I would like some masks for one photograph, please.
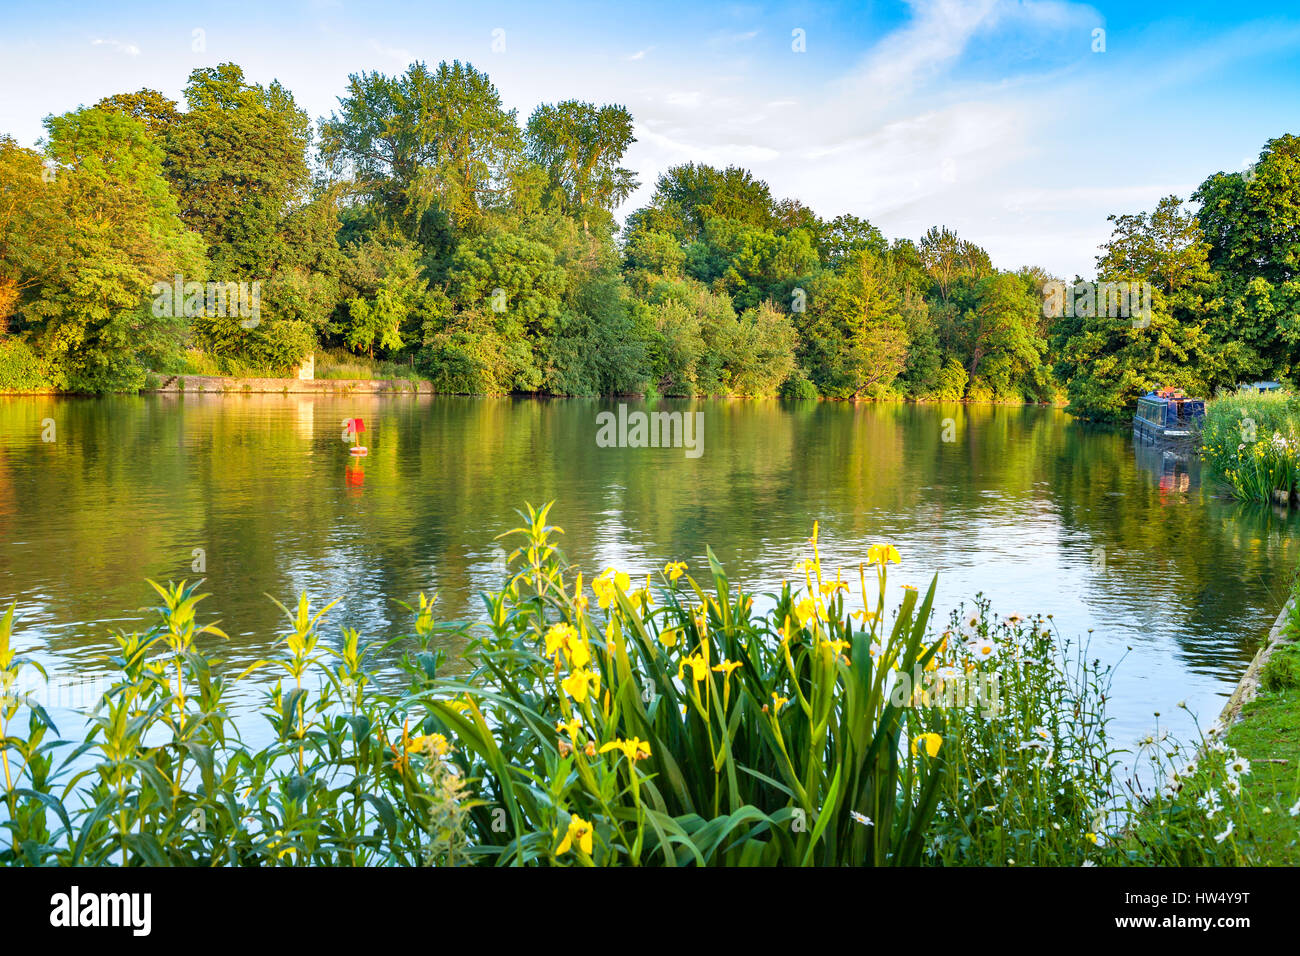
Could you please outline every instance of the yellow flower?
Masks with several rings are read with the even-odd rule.
[[[679,669],[678,678],[682,680],[685,667],[689,666],[692,671],[692,679],[696,682],[704,681],[707,677],[708,669],[708,663],[705,657],[697,654],[688,657],[684,657],[679,664]]]
[[[685,562],[669,562],[664,569],[664,573],[670,582],[675,582],[687,570],[687,566]]]
[[[631,583],[630,577],[626,572],[618,571],[611,567],[592,581],[592,587],[598,599],[598,604],[601,609],[608,609],[615,600],[616,590],[627,591]]]
[[[600,674],[584,669],[574,670],[561,684],[565,692],[580,704],[585,702],[589,693],[595,693],[599,691]]]
[[[819,610],[815,602],[810,599],[804,599],[796,605],[795,610],[801,627],[806,627],[809,620],[820,617]]]
[[[562,855],[568,852],[575,842],[580,850],[589,857],[593,849],[593,830],[591,822],[581,819],[577,814],[572,814],[566,833],[557,850],[557,855]]]
[[[844,640],[827,640],[822,641],[822,644],[831,648],[834,654],[839,654],[849,647],[849,642]]]
[[[728,677],[736,669],[742,666],[741,662],[737,662],[729,661],[724,659],[720,664],[716,665],[712,668],[713,671],[722,673]]]
[[[459,713],[466,713],[472,710],[474,706],[471,698],[467,693],[444,701],[448,706]]]
[[[824,596],[832,596],[837,593],[849,593],[850,589],[847,583],[841,580],[838,573],[836,580],[822,583],[820,587],[820,593]]]
[[[671,629],[659,633],[658,640],[664,647],[668,648],[676,646],[680,637],[680,632],[676,629]]]
[[[933,758],[938,754],[942,741],[942,737],[936,733],[926,733],[913,738],[911,742],[911,754],[916,755],[920,746],[923,745],[928,755]]]
[[[422,735],[407,740],[406,753],[426,752],[435,757],[443,757],[452,749],[445,736],[440,733],[426,736]]]
[[[572,625],[561,622],[551,626],[545,636],[546,655],[557,661],[559,653],[563,651],[571,668],[584,668],[591,658],[590,651],[586,641]]]
[[[778,714],[784,705],[789,702],[789,698],[781,696],[776,692],[772,692],[773,704],[773,709]]]
[[[623,740],[617,739],[610,742],[600,748],[600,754],[613,750],[620,750],[624,753],[628,760],[633,762],[651,757],[650,744],[635,737],[629,740]]]
[[[892,545],[873,545],[869,548],[868,557],[868,563],[876,564],[882,567],[888,563],[901,563],[901,556],[896,547]]]
[[[582,724],[579,718],[575,717],[567,722],[557,722],[556,727],[557,734],[565,733],[572,738],[576,738],[577,734],[582,728]]]

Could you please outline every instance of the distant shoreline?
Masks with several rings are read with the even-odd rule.
[[[508,393],[504,396],[490,396],[486,393],[437,392],[428,380],[413,381],[408,379],[301,379],[289,377],[233,377],[196,375],[164,376],[154,374],[162,384],[133,391],[110,392],[101,394],[277,394],[412,394],[469,397],[520,397],[554,399],[572,398],[645,399],[645,394],[626,394],[595,396],[574,396],[543,393]],[[839,404],[882,404],[1022,406],[1065,408],[1065,402],[1000,401],[938,398],[896,397],[845,399],[820,397],[803,401]],[[696,399],[801,401],[774,396],[704,395],[657,395],[657,399],[691,400]],[[0,390],[0,396],[70,396],[99,397],[88,393],[43,389],[24,391]]]

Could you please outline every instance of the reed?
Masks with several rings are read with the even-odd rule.
[[[1261,393],[1244,390],[1236,393],[1223,394],[1208,402],[1202,436],[1202,457],[1216,474],[1228,483],[1237,497],[1253,501],[1288,500],[1300,487],[1300,404],[1295,396],[1285,392]]]

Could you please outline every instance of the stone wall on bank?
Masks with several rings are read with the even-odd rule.
[[[390,380],[313,379],[285,378],[239,378],[208,376],[162,376],[157,386],[142,391],[160,393],[301,393],[326,394],[432,394],[432,386],[428,381]]]

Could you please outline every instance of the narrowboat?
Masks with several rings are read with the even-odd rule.
[[[1200,428],[1205,412],[1205,400],[1186,396],[1181,390],[1169,388],[1149,393],[1139,398],[1133,421],[1134,438],[1149,443],[1189,439]]]

